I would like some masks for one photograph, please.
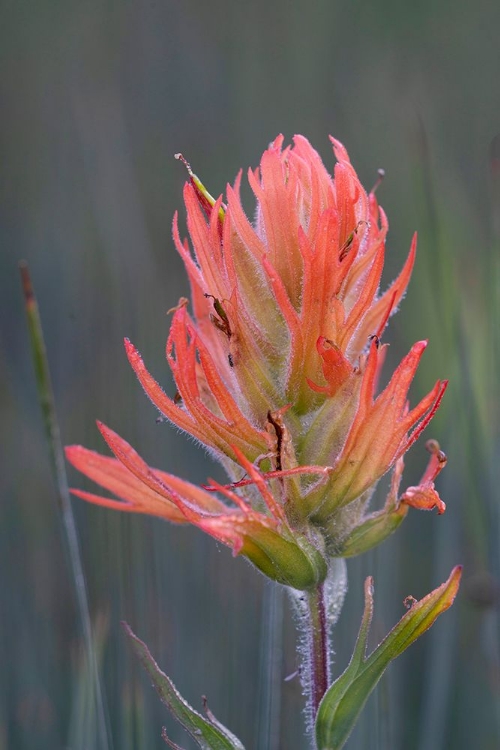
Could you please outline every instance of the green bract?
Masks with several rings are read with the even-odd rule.
[[[398,656],[432,625],[439,615],[451,606],[457,593],[461,576],[461,566],[457,566],[452,571],[448,580],[421,600],[413,604],[406,614],[373,652],[369,657],[365,656],[368,635],[373,613],[373,580],[369,577],[365,583],[365,607],[362,621],[354,652],[350,664],[344,672],[331,686],[321,702],[316,719],[316,738],[318,750],[340,750],[345,744],[366,701],[390,662]]]

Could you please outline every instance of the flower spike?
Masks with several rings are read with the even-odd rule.
[[[418,438],[438,408],[448,382],[441,381],[411,409],[408,405],[408,394],[427,341],[416,342],[381,391],[378,386],[387,344],[380,341],[408,286],[416,255],[416,235],[399,276],[383,293],[379,290],[385,259],[388,220],[373,190],[367,195],[341,142],[331,139],[336,162],[332,176],[306,138],[297,135],[287,147],[281,134],[266,149],[257,169],[248,169],[248,182],[256,201],[255,222],[248,220],[240,199],[241,171],[224,196],[213,197],[180,154],[189,174],[184,193],[190,242],[180,236],[176,215],[173,226],[174,243],[185,265],[191,287],[191,315],[185,298],[174,307],[165,355],[174,379],[176,396],[170,398],[148,370],[137,348],[126,338],[126,355],[143,389],[162,416],[203,444],[224,465],[229,480],[202,488],[148,466],[126,442],[103,424],[98,427],[115,457],[105,457],[78,446],[68,448],[68,461],[117,499],[75,489],[77,496],[108,508],[156,515],[177,523],[192,523],[253,561],[268,576],[304,589],[325,575],[325,552],[350,556],[381,542],[404,519],[409,507],[445,509],[432,483],[444,463],[439,448],[432,448],[429,466],[418,486],[410,487],[398,498],[403,455]],[[368,503],[378,479],[392,468],[395,480],[384,509],[368,513]]]

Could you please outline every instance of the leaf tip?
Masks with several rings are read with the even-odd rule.
[[[460,564],[455,566],[452,570],[449,578],[447,583],[449,590],[449,594],[448,598],[450,606],[453,602],[455,598],[459,588],[463,571],[463,565]]]
[[[34,305],[35,301],[35,296],[28,265],[26,261],[22,260],[19,263],[19,267],[24,298],[25,300],[26,307],[29,308]]]
[[[372,576],[368,576],[365,581],[364,588],[365,595],[365,599],[371,600],[373,598],[374,592],[374,580]]]
[[[124,620],[120,620],[120,624],[127,636],[134,638],[136,638],[136,637],[128,623]]]

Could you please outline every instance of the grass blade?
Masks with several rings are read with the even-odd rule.
[[[39,398],[50,456],[51,467],[56,485],[58,505],[63,525],[72,572],[79,615],[82,628],[89,670],[94,684],[98,747],[102,750],[109,750],[110,746],[107,729],[103,695],[98,672],[97,661],[93,640],[87,593],[75,521],[71,504],[66,472],[64,454],[54,400],[47,354],[39,310],[27,263],[21,261],[20,270],[31,349]]]

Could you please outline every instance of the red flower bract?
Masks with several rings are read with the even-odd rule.
[[[191,522],[251,559],[266,574],[302,589],[313,585],[324,575],[327,552],[364,521],[367,501],[378,479],[393,466],[416,439],[435,413],[447,384],[441,381],[411,410],[408,405],[408,391],[427,342],[416,343],[379,394],[377,385],[386,349],[381,340],[388,321],[405,293],[415,258],[416,238],[398,279],[382,294],[378,293],[384,262],[387,220],[373,193],[364,192],[342,144],[332,139],[336,162],[333,179],[305,137],[295,136],[293,146],[284,148],[282,135],[264,152],[259,169],[247,173],[257,203],[254,223],[244,214],[239,195],[241,176],[215,201],[192,171],[184,192],[191,246],[180,238],[176,216],[173,231],[175,245],[185,264],[191,286],[192,318],[183,299],[174,310],[166,354],[178,392],[171,399],[147,370],[137,349],[126,339],[125,346],[129,361],[149,398],[164,416],[204,444],[224,464],[232,484],[211,486],[212,493],[148,467],[124,441],[102,425],[101,430],[116,459],[105,458],[79,447],[68,448],[68,458],[79,470],[121,498],[122,502],[75,491],[80,497],[105,506],[153,514],[178,522]],[[408,505],[443,508],[430,478],[425,486],[409,488],[401,499]],[[339,520],[344,508],[360,498],[356,512]]]

